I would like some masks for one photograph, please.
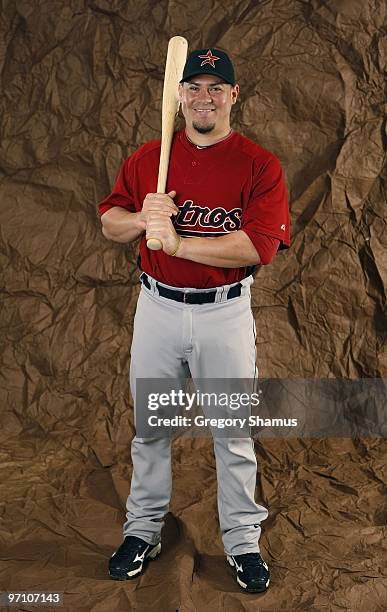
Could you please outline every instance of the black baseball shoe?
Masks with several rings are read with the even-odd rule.
[[[161,552],[161,543],[154,545],[149,544],[143,540],[135,536],[125,536],[124,541],[112,556],[109,561],[109,574],[112,579],[117,580],[128,580],[134,578],[143,572],[144,561],[148,559],[153,559]]]
[[[260,553],[245,553],[247,554],[235,555],[227,555],[227,560],[233,569],[238,583],[245,591],[252,593],[258,593],[266,591],[269,585],[270,579],[270,575],[267,563],[261,558]]]

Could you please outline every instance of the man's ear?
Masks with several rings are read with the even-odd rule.
[[[178,88],[179,101],[182,102],[183,90],[183,84],[181,83],[179,83]]]
[[[232,104],[234,104],[236,103],[239,92],[239,85],[237,84],[233,86],[231,91],[232,99]]]

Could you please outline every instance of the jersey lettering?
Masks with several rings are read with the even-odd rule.
[[[241,222],[242,210],[237,208],[234,209],[229,212],[229,220],[226,220],[225,225],[224,223],[225,230],[229,232],[232,231],[238,230],[240,228]]]
[[[219,206],[212,209],[206,206],[195,205],[192,200],[186,200],[179,210],[176,220],[176,228],[181,227],[199,230],[202,228],[207,228],[220,229],[227,233],[233,231],[240,229],[241,223],[242,209],[237,207],[227,211],[224,207]]]

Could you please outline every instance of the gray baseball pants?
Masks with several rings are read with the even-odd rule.
[[[136,410],[141,409],[136,404],[136,378],[167,378],[184,380],[191,374],[193,380],[200,378],[246,378],[253,379],[257,372],[255,360],[255,325],[251,309],[250,286],[253,281],[251,276],[242,281],[242,295],[226,301],[227,286],[217,288],[216,303],[195,305],[180,303],[158,295],[155,280],[150,278],[151,289],[142,286],[136,310],[131,351],[130,381],[132,394]],[[268,510],[255,502],[255,493],[257,465],[252,438],[227,438],[213,437],[217,476],[217,496],[219,520],[225,554],[234,555],[260,551],[258,542],[261,532],[260,523],[268,517]],[[172,488],[171,459],[171,443],[169,438],[140,438],[135,436],[131,445],[133,468],[131,487],[126,506],[127,511],[123,531],[124,535],[134,535],[151,544],[159,543],[164,516],[168,511]]]

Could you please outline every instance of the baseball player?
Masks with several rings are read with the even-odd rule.
[[[114,242],[127,243],[140,238],[139,257],[141,288],[135,316],[131,351],[130,382],[136,412],[146,408],[136,404],[136,380],[140,378],[186,379],[188,373],[192,378],[252,379],[256,376],[255,329],[250,300],[250,287],[256,267],[269,264],[278,250],[290,247],[289,210],[283,171],[275,155],[232,129],[230,125],[230,114],[239,94],[232,63],[226,53],[216,48],[205,48],[189,53],[179,88],[179,95],[186,128],[175,132],[172,144],[166,194],[155,193],[160,153],[160,139],[146,143],[123,162],[112,192],[99,204],[103,235]],[[268,510],[254,501],[257,466],[252,438],[213,437],[218,489],[217,495],[219,520],[225,554],[239,585],[248,592],[264,592],[269,584],[269,568],[260,555],[259,540],[262,522],[268,517]],[[155,558],[161,551],[161,532],[171,497],[171,446],[169,437],[143,438],[135,435],[131,447],[133,471],[123,530],[124,541],[108,562],[111,579],[126,580],[142,574],[145,560]],[[150,236],[162,242],[162,250],[156,251],[146,248]]]

